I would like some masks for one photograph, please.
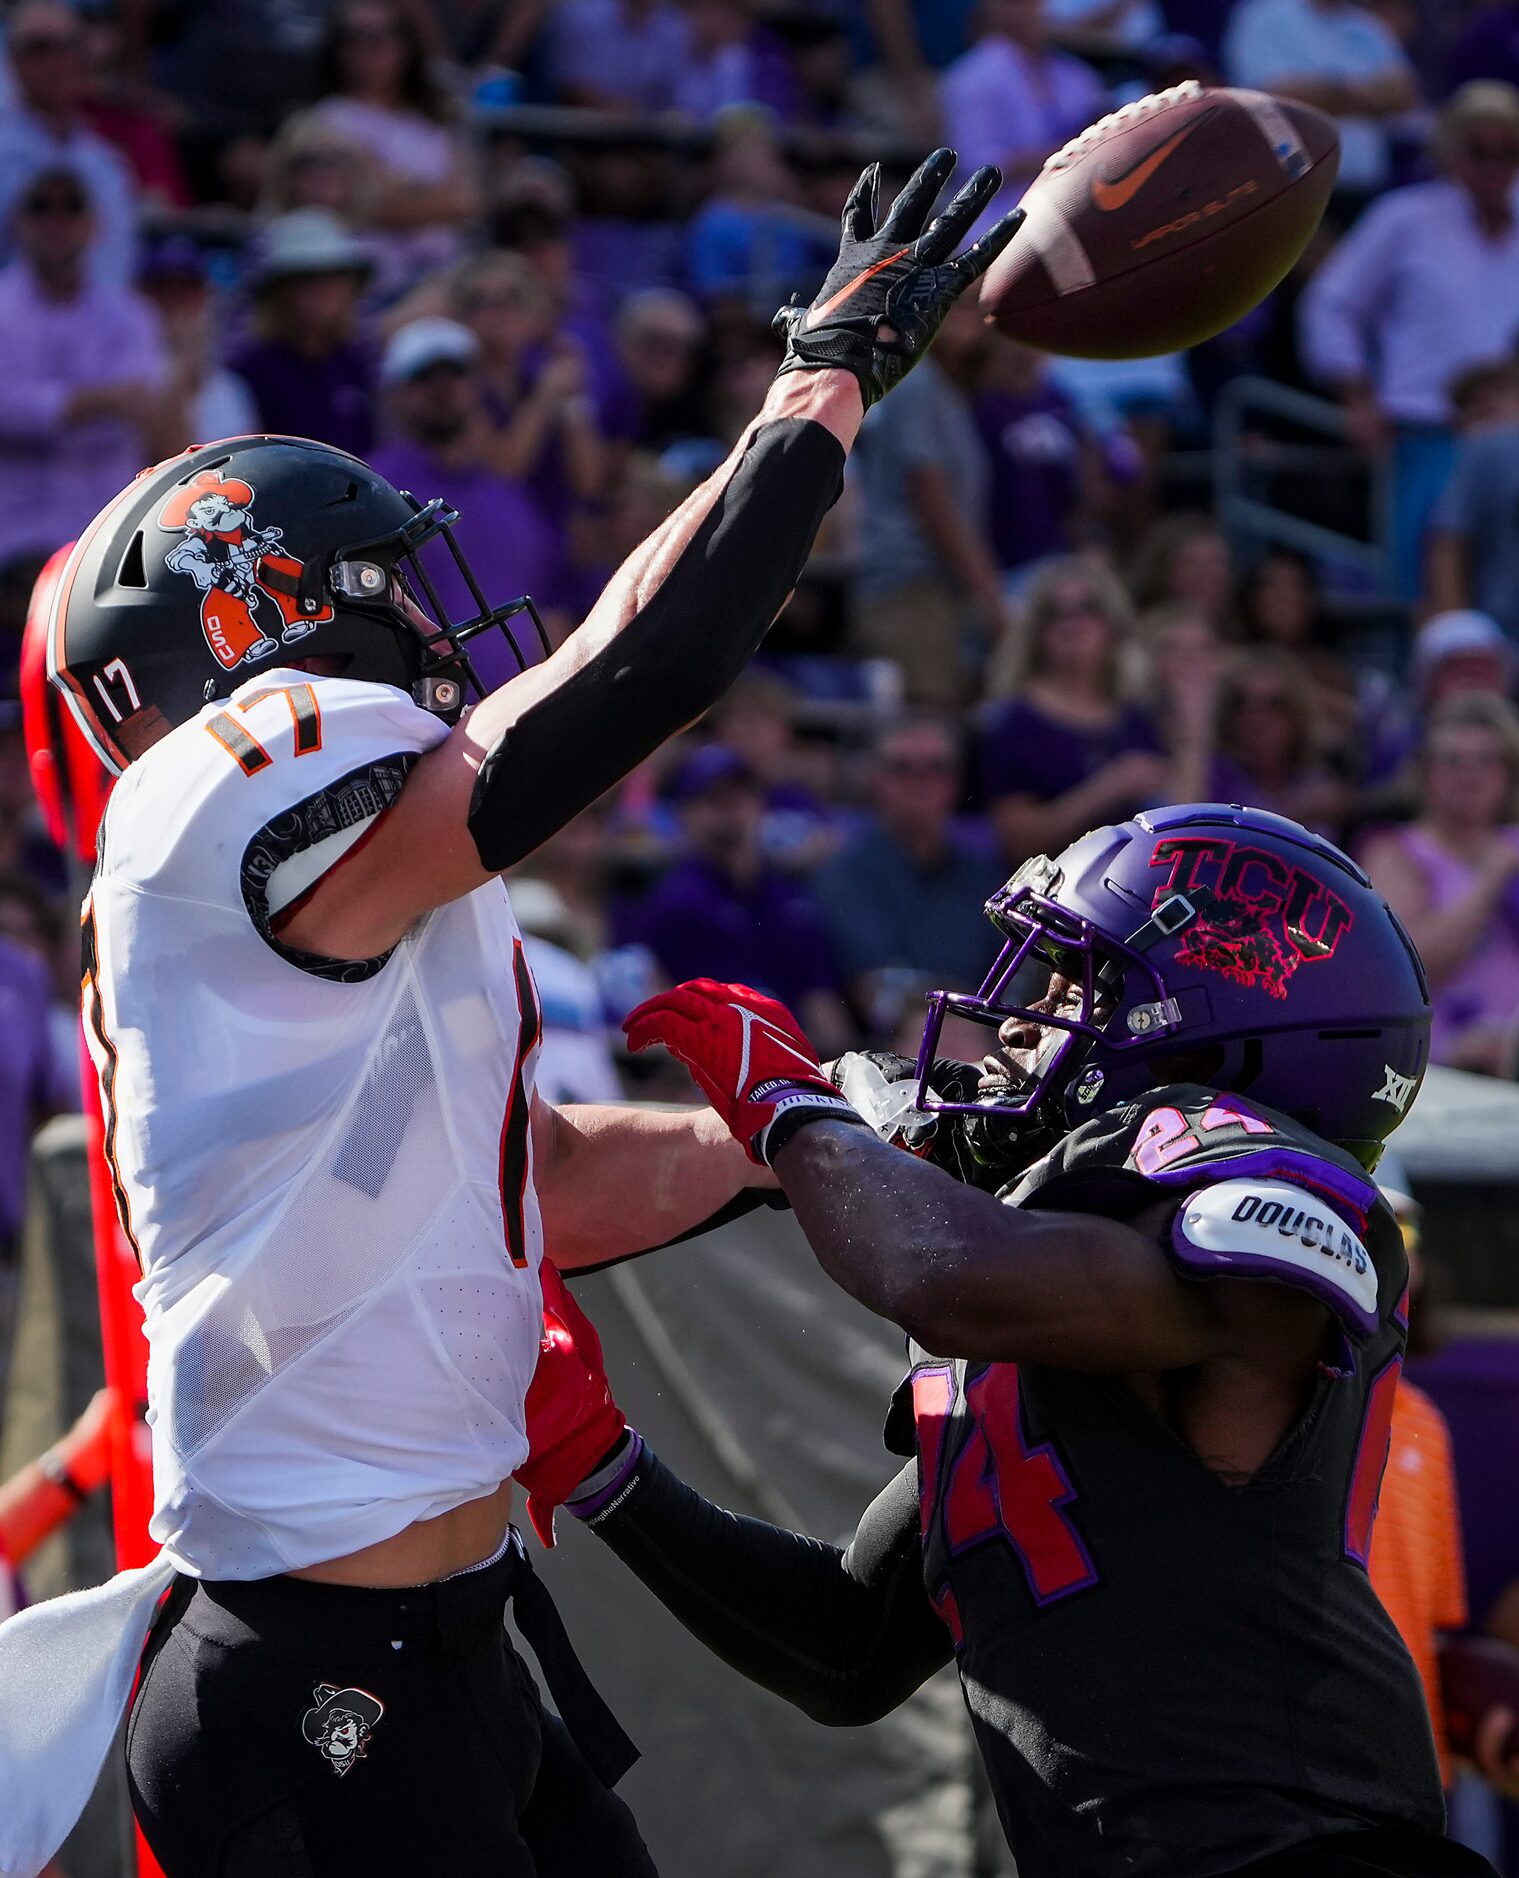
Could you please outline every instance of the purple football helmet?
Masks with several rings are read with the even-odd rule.
[[[986,905],[1006,943],[977,994],[934,993],[918,1064],[918,1107],[926,1112],[987,1116],[990,1104],[941,1101],[928,1082],[945,1016],[952,1012],[995,1029],[1012,1017],[1041,1027],[1043,1039],[1028,1081],[995,1098],[995,1113],[1060,1134],[1096,1112],[1168,1080],[1183,1079],[1251,1096],[1292,1116],[1371,1165],[1417,1092],[1429,1056],[1430,1000],[1424,971],[1405,929],[1362,871],[1330,842],[1284,817],[1236,805],[1196,804],[1158,809],[1088,834],[1055,858],[1032,857]],[[1031,960],[1069,980],[1074,1008],[1048,1012],[1009,1002],[1018,970]]]

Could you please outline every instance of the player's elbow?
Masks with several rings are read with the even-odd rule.
[[[874,1674],[863,1673],[835,1680],[808,1692],[796,1705],[813,1721],[828,1728],[854,1729],[876,1722],[900,1706],[907,1692],[889,1686]]]

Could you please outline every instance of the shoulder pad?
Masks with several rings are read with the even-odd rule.
[[[1330,1308],[1350,1334],[1367,1337],[1378,1327],[1378,1273],[1362,1239],[1336,1210],[1301,1186],[1270,1176],[1262,1178],[1234,1177],[1191,1193],[1177,1212],[1171,1230],[1171,1254],[1185,1275],[1194,1278],[1236,1277],[1264,1280],[1308,1291]]]

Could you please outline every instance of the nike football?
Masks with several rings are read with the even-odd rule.
[[[1023,198],[1028,222],[984,277],[979,301],[985,316],[1013,337],[1050,352],[1089,358],[1134,358],[1171,352],[1201,343],[1241,319],[1288,273],[1317,228],[1337,174],[1340,142],[1332,120],[1309,106],[1246,89],[1211,89],[1189,82],[1129,105],[1099,121],[1050,158]]]

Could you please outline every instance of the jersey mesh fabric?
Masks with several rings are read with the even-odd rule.
[[[521,1402],[537,1356],[539,1220],[529,1177],[523,1211],[524,1265],[507,1257],[498,1169],[507,1104],[531,1101],[533,1053],[519,1067],[519,939],[503,887],[495,882],[423,919],[388,956],[331,976],[304,969],[267,933],[260,896],[272,852],[342,851],[333,827],[353,830],[354,780],[409,760],[443,735],[437,721],[389,688],[286,673],[179,728],[128,771],[113,800],[93,896],[103,1029],[115,1050],[116,1162],[143,1262],[156,1503],[152,1532],[181,1569],[211,1577],[259,1577],[343,1555],[495,1488],[525,1457]],[[296,755],[284,686],[309,688],[320,715],[320,748]],[[249,775],[210,722],[223,710],[270,759]]]

